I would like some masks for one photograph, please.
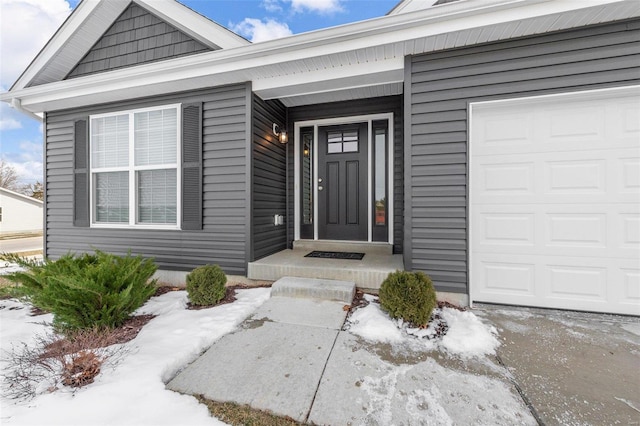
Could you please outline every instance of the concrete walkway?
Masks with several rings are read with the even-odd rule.
[[[450,424],[637,424],[640,419],[640,375],[640,327],[634,318],[583,314],[570,315],[556,311],[534,312],[525,308],[505,308],[486,306],[474,311],[483,321],[499,328],[503,343],[497,356],[462,360],[436,350],[427,351],[414,347],[399,348],[388,344],[371,344],[341,329],[346,316],[345,300],[300,299],[300,288],[280,290],[275,283],[271,298],[235,332],[225,336],[170,382],[167,387],[178,392],[196,395],[201,394],[212,400],[245,404],[306,423],[331,425]],[[597,339],[591,332],[600,329]]]

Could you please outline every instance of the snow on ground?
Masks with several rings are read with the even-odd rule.
[[[222,336],[232,330],[269,298],[270,288],[239,290],[236,302],[208,309],[198,310],[186,310],[187,296],[185,291],[172,292],[151,299],[137,313],[157,314],[141,331],[135,339],[127,343],[127,353],[112,371],[105,371],[99,375],[94,383],[74,392],[66,389],[39,395],[30,401],[20,401],[1,399],[0,423],[10,425],[129,425],[218,425],[225,424],[210,416],[206,407],[198,403],[194,397],[182,395],[165,389],[165,382],[175,374],[177,370],[192,361],[206,348]],[[40,323],[52,321],[52,315],[33,317],[28,316],[29,308],[14,300],[0,301],[0,331],[2,336],[0,347],[3,351],[10,350],[13,344],[32,341],[34,334],[47,332],[51,328]],[[0,368],[4,369],[4,359],[0,364]]]
[[[23,268],[19,266],[14,263],[4,261],[0,261],[0,275],[4,275],[23,270]]]
[[[412,329],[401,321],[391,319],[380,307],[375,297],[368,297],[369,305],[354,311],[348,321],[346,328],[348,332],[364,339],[373,345],[368,351],[381,350],[384,356],[360,354],[353,368],[362,369],[359,389],[366,395],[357,399],[364,412],[360,424],[418,424],[451,425],[458,424],[535,425],[535,421],[510,382],[509,373],[490,358],[499,346],[496,329],[485,324],[472,312],[446,308],[434,310],[449,328],[443,337],[436,337],[432,321],[426,329]],[[391,348],[391,353],[384,349],[388,344]]]
[[[466,359],[494,354],[500,343],[497,337],[497,329],[486,325],[470,311],[461,311],[447,307],[434,310],[440,313],[449,328],[445,336],[440,339],[430,339],[426,338],[434,335],[431,324],[425,330],[410,328],[400,320],[393,320],[382,310],[377,302],[377,297],[364,295],[370,303],[366,307],[357,309],[349,318],[348,331],[371,342],[376,342],[414,346],[413,344],[418,340],[425,350],[438,349],[451,355]]]

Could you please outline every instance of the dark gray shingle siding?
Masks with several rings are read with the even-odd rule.
[[[406,231],[405,268],[424,271],[432,277],[439,291],[468,292],[467,270],[467,107],[470,102],[520,97],[636,84],[640,83],[640,20],[630,21],[515,40],[416,56],[409,59],[409,77],[405,83],[406,104],[405,119],[411,134],[407,141],[408,178],[406,188],[409,227]]]
[[[47,193],[45,227],[48,255],[55,258],[69,251],[83,252],[98,248],[106,251],[123,254],[131,249],[133,253],[155,258],[162,269],[188,270],[207,263],[217,263],[229,274],[246,274],[246,185],[246,142],[247,138],[246,121],[250,105],[246,103],[249,86],[242,84],[218,88],[92,107],[91,109],[48,112],[46,127],[46,177]],[[73,226],[73,124],[75,119],[92,114],[169,104],[179,103],[203,102],[203,230],[196,231],[80,228]]]
[[[208,51],[211,49],[158,18],[133,2],[119,17],[69,74],[66,78],[72,78],[115,69]]]

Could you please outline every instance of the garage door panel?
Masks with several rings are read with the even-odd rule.
[[[480,220],[480,236],[479,243],[485,245],[503,245],[508,246],[519,245],[534,246],[535,213],[529,213],[487,212],[479,214]]]
[[[537,142],[544,144],[552,144],[556,146],[552,149],[557,149],[559,145],[567,145],[567,149],[578,144],[591,143],[600,143],[605,137],[605,115],[606,105],[593,105],[589,103],[577,102],[568,102],[556,107],[542,106],[535,106],[535,137]]]
[[[620,279],[622,283],[622,287],[619,294],[615,294],[616,300],[623,304],[637,307],[640,311],[640,269],[628,268],[620,268]]]
[[[471,299],[478,301],[640,315],[640,86],[621,90],[612,89],[554,97],[533,98],[472,105],[471,113],[469,205],[470,279]]]
[[[555,299],[577,299],[601,303],[606,303],[607,299],[607,275],[608,269],[606,266],[594,267],[592,262],[584,262],[584,260],[575,260],[569,264],[560,262],[557,264],[546,265],[546,275],[549,284],[548,293],[543,297]]]
[[[603,196],[606,192],[606,179],[607,169],[605,160],[592,158],[577,159],[573,155],[571,160],[550,161],[545,163],[546,168],[544,176],[546,185],[545,186],[546,191],[549,195],[558,194],[586,194],[593,195],[598,194]]]
[[[507,295],[521,297],[528,297],[533,300],[537,297],[535,286],[536,265],[532,263],[527,259],[513,255],[509,256],[503,256],[488,255],[477,258],[472,266],[474,274],[482,288],[482,294],[494,297]]]
[[[619,184],[620,192],[624,194],[633,194],[635,195],[640,194],[640,158],[636,157],[632,157],[628,158],[619,158],[619,166],[617,169],[619,172]]]
[[[498,164],[484,163],[479,175],[473,176],[479,185],[478,191],[481,196],[499,196],[507,194],[525,196],[530,196],[534,194],[534,179],[535,175],[533,162],[512,161],[506,160]]]
[[[548,247],[577,248],[606,248],[607,240],[607,215],[602,213],[588,213],[575,212],[571,213],[550,213],[545,215],[546,227],[545,233],[546,239],[546,244]]]
[[[637,251],[640,250],[640,214],[636,213],[623,213],[618,216],[618,219],[620,224],[619,228],[620,234],[620,248],[633,250]]]

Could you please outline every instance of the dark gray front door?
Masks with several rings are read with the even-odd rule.
[[[366,241],[368,237],[367,205],[368,177],[368,153],[367,122],[347,125],[320,127],[318,131],[318,233],[319,239]]]

